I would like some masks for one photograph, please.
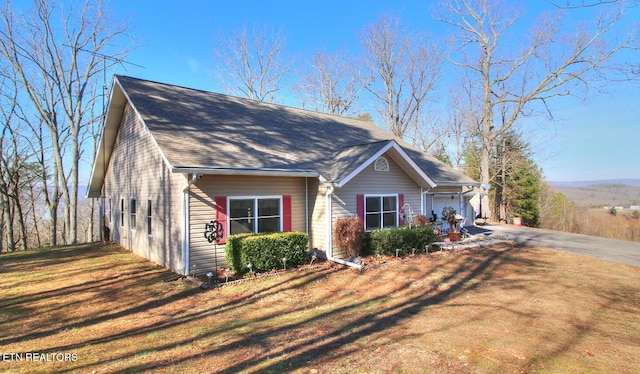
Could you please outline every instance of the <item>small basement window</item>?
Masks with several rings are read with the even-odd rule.
[[[380,157],[375,161],[374,166],[374,170],[377,171],[384,172],[388,172],[389,170],[389,164],[388,160],[384,157]]]

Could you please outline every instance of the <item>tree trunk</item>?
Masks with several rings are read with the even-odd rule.
[[[38,221],[38,217],[36,213],[35,206],[36,208],[36,201],[35,195],[34,186],[33,182],[30,182],[30,195],[32,200],[31,203],[31,213],[33,218],[34,228],[36,240],[36,248],[38,248],[42,247],[42,240],[39,226]]]
[[[23,250],[28,250],[27,241],[27,236],[25,223],[24,216],[20,199],[16,198],[15,201],[15,214],[17,219],[19,234],[19,241]]]
[[[15,252],[15,242],[13,222],[12,206],[13,204],[10,198],[7,198],[6,201],[5,218],[7,234],[7,252]]]

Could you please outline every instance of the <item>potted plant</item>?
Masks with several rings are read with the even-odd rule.
[[[453,207],[449,206],[443,209],[442,214],[442,218],[449,223],[450,227],[448,237],[452,241],[456,241],[460,240],[460,234],[457,229],[457,224],[459,220],[459,216],[458,216],[456,211]]]

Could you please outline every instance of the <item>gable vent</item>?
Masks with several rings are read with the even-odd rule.
[[[375,161],[374,166],[374,170],[377,171],[384,172],[388,172],[389,170],[389,165],[388,160],[384,157],[380,157]]]

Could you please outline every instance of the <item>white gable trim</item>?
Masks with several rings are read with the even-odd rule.
[[[149,136],[156,149],[159,153],[165,164],[170,170],[172,167],[168,159],[165,155],[162,149],[157,142],[155,138],[146,124],[146,123],[137,109],[135,105],[116,77],[116,82],[125,96],[127,101],[130,105],[143,126],[144,129]]]
[[[410,167],[432,188],[436,187],[437,185],[432,179],[427,176],[424,172],[399,145],[395,140],[390,140],[387,144],[358,167],[341,180],[333,182],[339,188],[343,187],[366,168],[391,149],[395,150]]]
[[[122,123],[122,114],[127,103],[130,105],[152,142],[168,169],[173,168],[167,158],[124,88],[122,86],[117,77],[115,77],[110,95],[106,114],[103,120],[102,131],[98,145],[98,151],[95,157],[89,181],[89,187],[87,190],[87,197],[97,197],[101,196],[104,182],[105,172],[111,160],[112,153],[119,130]]]

